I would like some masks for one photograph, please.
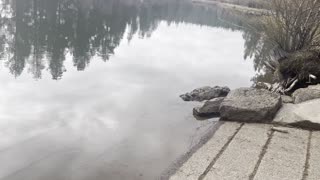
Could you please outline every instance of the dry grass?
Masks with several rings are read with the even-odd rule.
[[[304,49],[311,48],[312,46],[319,45],[320,33],[319,34],[320,20],[320,0],[271,0],[271,6],[272,12],[270,16],[266,16],[264,19],[264,31],[269,40],[273,42],[276,47],[287,53],[290,53]]]

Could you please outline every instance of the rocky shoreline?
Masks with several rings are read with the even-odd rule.
[[[241,88],[230,90],[230,88],[217,86],[211,87],[208,86],[196,89],[188,93],[182,94],[180,97],[185,101],[197,101],[204,102],[203,106],[195,107],[192,112],[197,119],[203,119],[215,117],[220,117],[220,120],[225,121],[231,121],[255,123],[264,123],[295,127],[312,130],[320,130],[320,115],[318,108],[320,105],[320,84],[318,85],[311,85],[305,88],[298,89],[289,96],[269,91],[265,89],[253,88]]]

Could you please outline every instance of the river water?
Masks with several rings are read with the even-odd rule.
[[[252,85],[251,80],[255,73],[251,60],[244,61],[245,43],[242,32],[221,19],[229,19],[222,10],[197,5],[181,0],[162,1],[150,0],[144,1],[132,0],[1,0],[0,51],[0,180],[146,180],[155,179],[173,162],[199,141],[202,135],[212,128],[217,120],[197,121],[192,115],[192,108],[199,104],[194,102],[184,102],[179,98],[180,94],[205,85],[225,85],[233,88]]]

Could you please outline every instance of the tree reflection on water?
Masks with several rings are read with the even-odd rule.
[[[226,23],[219,21],[220,17],[228,18],[225,12],[216,8],[209,8],[201,6],[195,6],[191,2],[183,0],[165,1],[157,1],[151,0],[147,1],[133,0],[26,0],[22,1],[12,0],[1,0],[1,10],[0,30],[1,34],[0,43],[0,58],[9,69],[12,74],[16,77],[22,74],[23,70],[27,67],[28,71],[37,79],[42,77],[43,70],[49,69],[53,79],[61,79],[66,69],[64,65],[67,53],[71,55],[74,66],[79,70],[84,70],[89,64],[93,56],[99,56],[103,61],[107,61],[121,41],[126,37],[129,42],[135,34],[144,39],[149,37],[161,21],[166,21],[169,25],[173,23],[191,23],[195,24],[226,28],[234,30],[238,28]]]

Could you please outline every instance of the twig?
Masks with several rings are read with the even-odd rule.
[[[293,89],[296,84],[297,84],[299,80],[296,78],[294,82],[291,84],[289,88],[285,89],[285,92],[288,92]]]

